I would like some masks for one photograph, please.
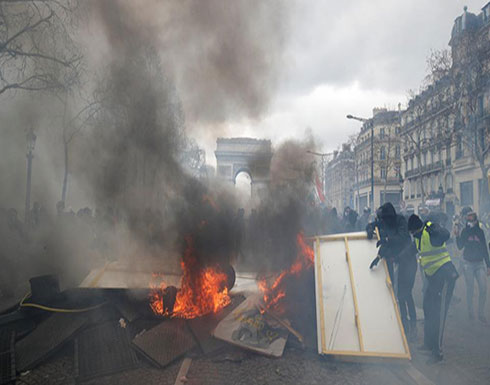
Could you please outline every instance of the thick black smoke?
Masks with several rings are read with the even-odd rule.
[[[241,0],[231,3],[214,0],[178,0],[135,2],[129,0],[89,1],[80,17],[88,16],[87,26],[96,32],[95,39],[84,39],[82,28],[72,32],[81,35],[76,40],[86,45],[81,49],[89,59],[84,65],[86,78],[81,83],[83,95],[93,94],[92,99],[98,103],[98,112],[70,145],[70,167],[66,212],[84,207],[73,197],[83,195],[97,219],[96,240],[92,239],[92,224],[81,225],[90,229],[83,232],[77,228],[69,229],[65,221],[54,216],[54,205],[60,198],[63,155],[58,118],[64,114],[58,98],[44,99],[40,115],[49,114],[49,119],[37,118],[35,127],[39,142],[48,144],[36,147],[36,159],[45,159],[43,166],[53,167],[49,172],[41,172],[36,162],[32,202],[43,196],[41,203],[46,212],[46,223],[56,223],[51,229],[37,234],[36,250],[28,253],[32,258],[42,252],[41,261],[48,261],[42,272],[50,272],[52,268],[61,274],[75,261],[75,270],[82,261],[85,269],[97,257],[117,259],[122,253],[139,255],[177,244],[179,254],[186,235],[195,237],[203,263],[226,263],[236,252],[234,227],[238,207],[232,195],[216,186],[197,181],[183,168],[182,154],[195,122],[204,122],[207,127],[222,127],[227,121],[258,117],[266,111],[280,73],[282,52],[287,28],[287,7],[280,1]],[[16,206],[22,220],[22,203],[17,188],[12,187],[12,193],[2,194],[4,207]],[[16,186],[24,186],[25,176],[24,171],[14,178]],[[15,155],[20,170],[25,170],[25,158]],[[127,223],[121,236],[115,223]],[[71,104],[70,111],[74,113],[82,108]],[[74,185],[83,193],[75,194]],[[18,110],[27,117],[28,112]]]

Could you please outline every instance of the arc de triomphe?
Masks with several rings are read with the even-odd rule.
[[[218,138],[215,154],[217,162],[217,176],[223,180],[235,184],[237,175],[242,172],[246,173],[250,176],[252,187],[252,199],[261,198],[270,180],[270,166],[272,155],[272,148],[270,140],[264,140],[249,138]]]

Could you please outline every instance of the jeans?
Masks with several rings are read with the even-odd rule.
[[[468,313],[473,316],[473,304],[474,284],[474,280],[476,279],[478,287],[479,294],[478,299],[478,316],[483,317],[485,304],[486,301],[487,285],[486,269],[483,261],[475,262],[465,261],[463,263],[464,274],[466,287]]]

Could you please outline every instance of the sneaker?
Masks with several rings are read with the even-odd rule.
[[[432,354],[431,356],[426,362],[427,365],[432,365],[441,362],[443,359],[443,355],[441,354]]]

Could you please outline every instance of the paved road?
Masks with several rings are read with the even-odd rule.
[[[455,294],[462,299],[460,303],[453,303],[449,314],[445,344],[445,360],[441,363],[431,366],[425,364],[427,356],[416,351],[415,347],[422,343],[423,320],[419,320],[419,341],[412,344],[413,366],[409,371],[413,376],[407,374],[407,367],[398,365],[346,363],[335,361],[321,357],[312,351],[303,351],[290,344],[281,358],[273,359],[245,352],[231,347],[224,352],[212,357],[205,357],[196,353],[192,355],[192,362],[187,376],[189,385],[226,384],[303,384],[398,385],[425,385],[429,384],[446,385],[490,385],[490,326],[484,325],[476,321],[467,320],[464,281],[459,279]],[[73,373],[73,350],[69,346],[47,362],[18,379],[17,384],[75,384]],[[180,360],[165,369],[156,369],[143,361],[142,368],[92,380],[88,384],[106,385],[110,384],[127,385],[174,384],[182,361]],[[417,304],[421,308],[421,287],[418,277],[414,292]],[[487,306],[487,318],[490,319],[490,306]],[[413,381],[414,374],[418,381]]]

